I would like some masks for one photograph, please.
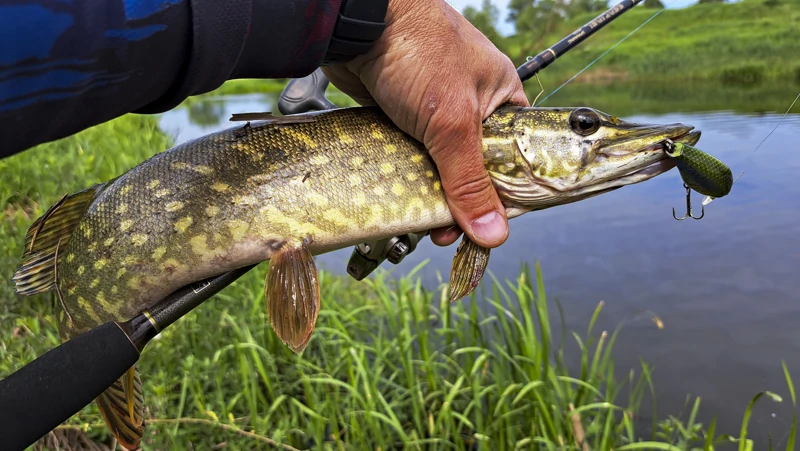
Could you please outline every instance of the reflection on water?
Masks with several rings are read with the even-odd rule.
[[[549,297],[559,299],[566,312],[568,329],[583,330],[599,300],[606,302],[598,327],[611,331],[619,322],[649,309],[657,314],[666,326],[661,331],[646,319],[630,322],[619,336],[614,353],[620,369],[636,368],[640,357],[654,364],[659,413],[679,413],[688,394],[701,396],[706,425],[713,414],[719,418],[718,430],[736,431],[749,399],[762,389],[784,394],[784,405],[763,400],[755,409],[750,436],[762,442],[770,431],[776,442],[783,440],[791,420],[790,403],[779,363],[784,359],[793,375],[800,375],[800,256],[800,151],[800,115],[790,115],[756,153],[752,151],[775,126],[795,95],[786,89],[779,103],[769,92],[763,96],[769,107],[753,103],[750,113],[737,113],[720,98],[720,111],[672,113],[660,90],[653,94],[658,103],[639,91],[640,100],[621,99],[618,113],[613,97],[597,97],[603,110],[639,122],[685,122],[704,131],[699,146],[728,163],[736,175],[745,170],[729,196],[707,205],[703,220],[674,221],[671,210],[684,211],[684,193],[678,171],[583,202],[530,214],[512,221],[509,242],[493,252],[489,268],[499,279],[514,278],[523,262],[541,261]],[[181,142],[230,125],[226,121],[232,112],[272,111],[275,99],[260,95],[208,100],[210,106],[201,108],[203,121],[192,123],[197,114],[181,108],[164,115],[161,124]],[[394,272],[403,274],[425,259],[431,259],[423,282],[431,288],[438,284],[437,271],[446,277],[455,246],[442,250],[426,240]],[[342,275],[351,250],[347,249],[317,257],[320,265]],[[648,112],[646,105],[658,105],[655,113]],[[686,105],[685,99],[677,98],[675,103]]]

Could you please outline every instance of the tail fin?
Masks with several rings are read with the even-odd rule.
[[[126,374],[121,377],[95,400],[101,415],[112,434],[123,447],[129,450],[134,450],[139,448],[145,427],[143,419],[143,406],[142,383],[138,369],[134,366]]]
[[[17,293],[24,295],[31,295],[45,292],[51,290],[55,287],[55,256],[58,246],[63,250],[74,230],[104,184],[98,184],[85,190],[64,197],[33,223],[26,234],[25,243],[25,250],[22,257],[24,261],[13,277]]]

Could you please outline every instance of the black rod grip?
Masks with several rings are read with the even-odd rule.
[[[23,450],[64,422],[91,402],[136,363],[140,355],[128,337],[116,323],[109,322],[76,337],[49,351],[15,372],[0,382],[0,449],[5,450]]]

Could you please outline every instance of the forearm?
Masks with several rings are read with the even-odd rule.
[[[0,135],[3,139],[0,157],[4,157],[41,143],[61,138],[129,112],[158,113],[172,108],[189,96],[211,91],[230,78],[262,78],[303,76],[318,67],[323,59],[341,0],[304,0],[284,1],[262,0],[75,0],[71,2],[48,0],[16,4],[11,0],[0,0]]]

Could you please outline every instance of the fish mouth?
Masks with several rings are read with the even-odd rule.
[[[617,168],[609,171],[609,175],[602,180],[596,180],[574,194],[580,196],[586,195],[593,196],[609,192],[630,185],[643,182],[665,173],[675,167],[675,162],[666,154],[666,146],[669,141],[683,143],[689,145],[695,145],[701,137],[701,131],[690,125],[678,124],[672,124],[663,126],[637,126],[628,128],[619,132],[628,135],[622,141],[601,148],[599,152],[607,159],[630,160],[629,164],[622,164]]]
[[[675,163],[666,153],[667,140],[672,141],[674,143],[678,142],[690,145],[695,145],[699,140],[701,136],[701,131],[695,129],[691,126],[684,126],[686,130],[681,130],[681,132],[652,143],[641,149],[638,153],[647,153],[652,155],[655,160],[630,173],[618,178],[618,180],[623,186],[634,183],[639,183],[662,174],[675,167]]]

